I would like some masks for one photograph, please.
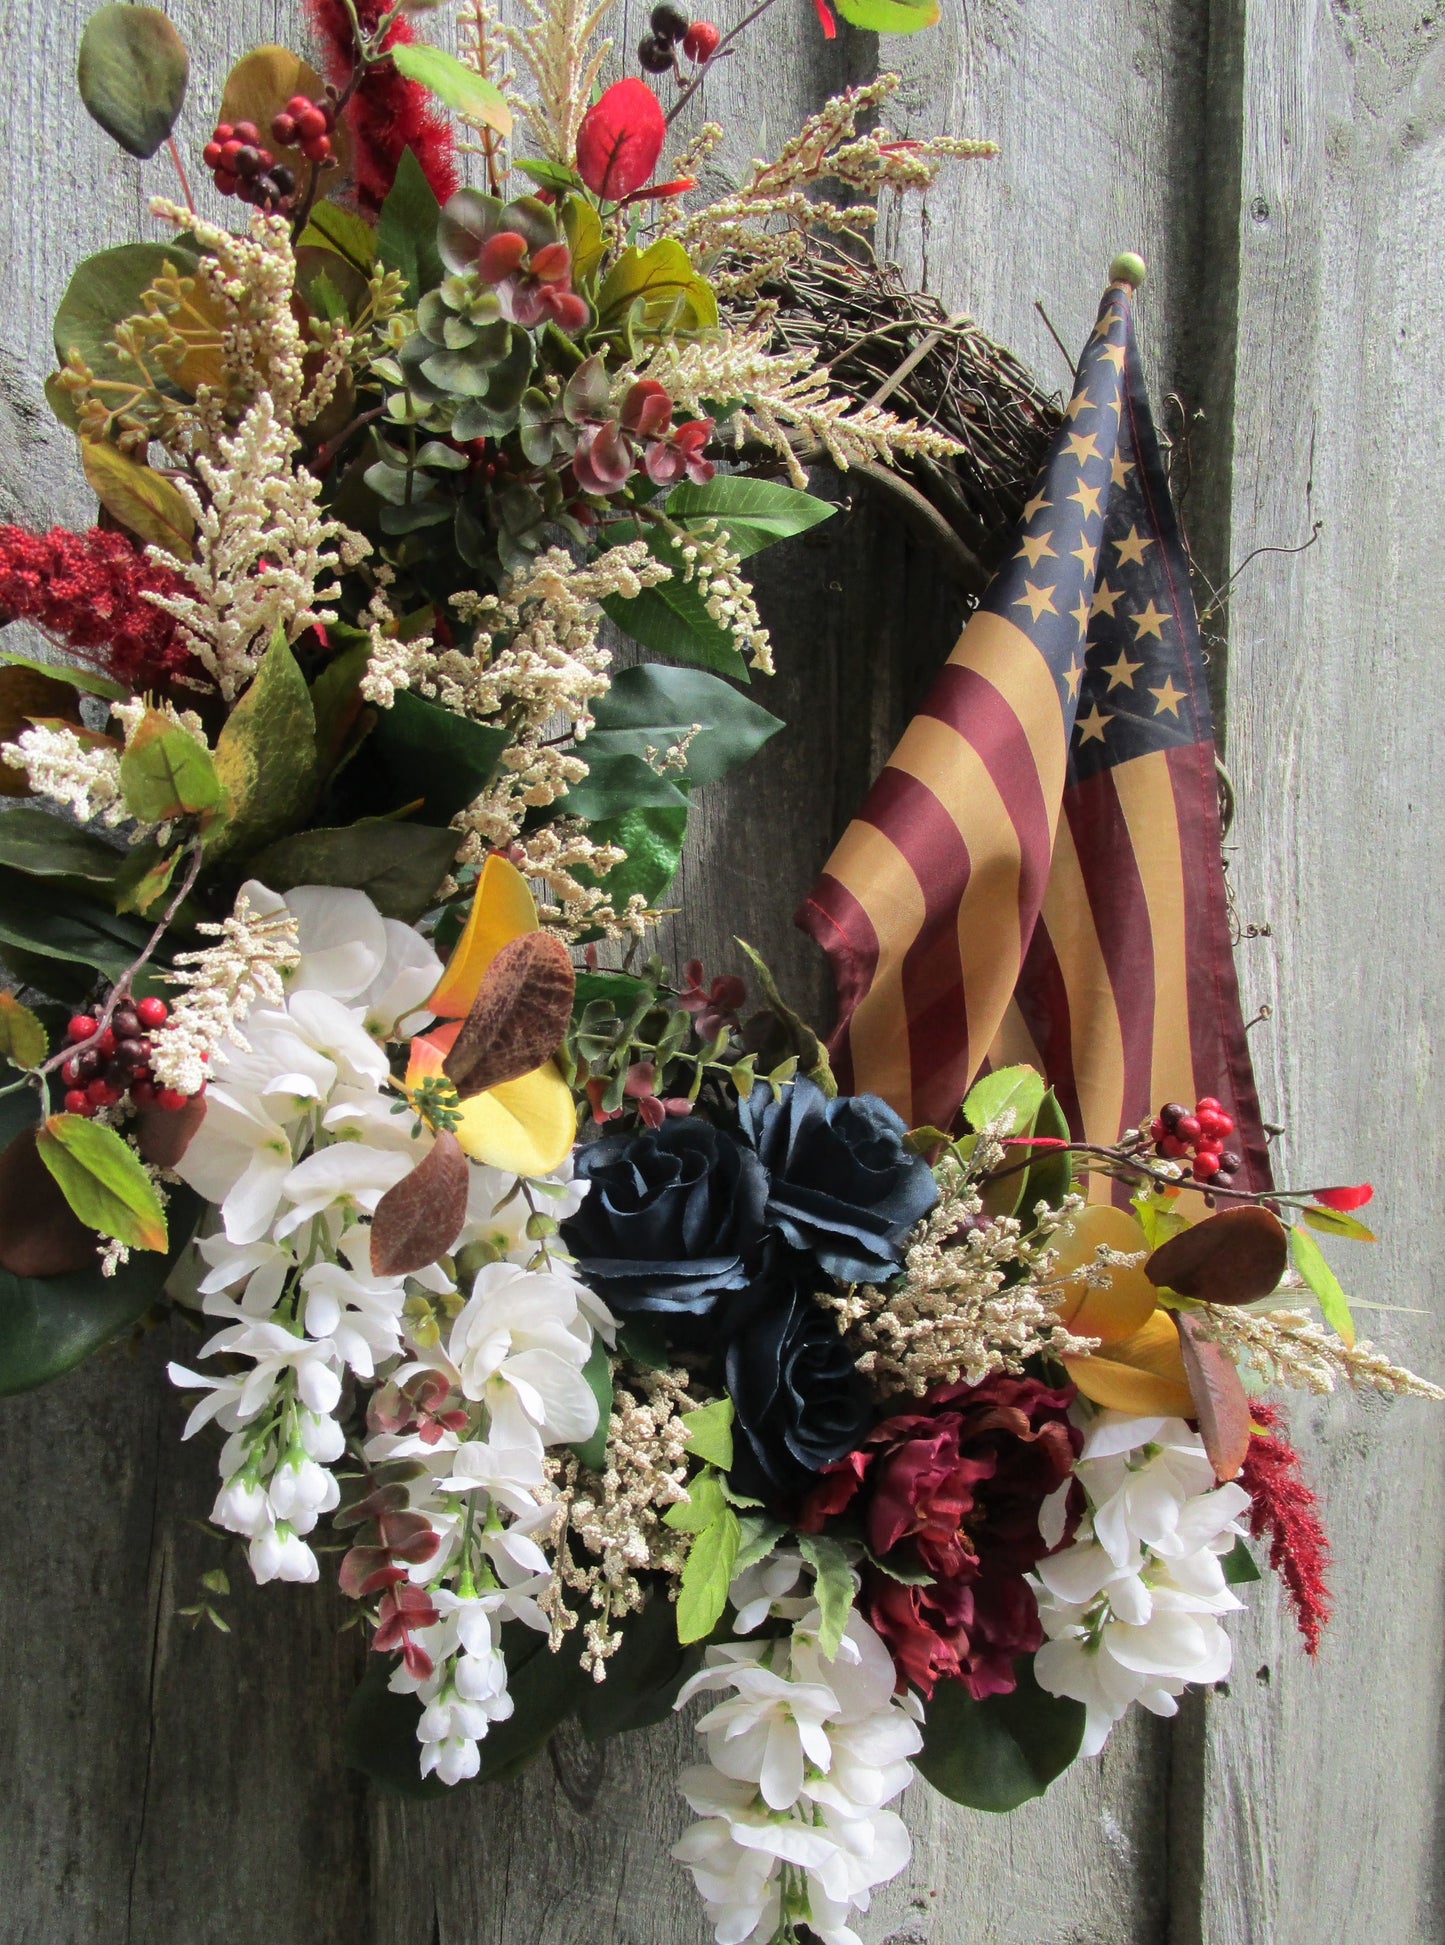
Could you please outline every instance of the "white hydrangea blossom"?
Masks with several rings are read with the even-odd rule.
[[[1221,1561],[1241,1535],[1250,1497],[1238,1484],[1217,1485],[1201,1439],[1179,1418],[1133,1418],[1115,1411],[1092,1416],[1075,1473],[1087,1496],[1087,1511],[1071,1545],[1042,1559],[1032,1579],[1047,1640],[1035,1657],[1034,1671],[1041,1688],[1082,1701],[1088,1710],[1082,1754],[1098,1754],[1119,1717],[1136,1701],[1157,1715],[1173,1715],[1185,1686],[1221,1681],[1230,1672],[1232,1648],[1218,1617],[1243,1607],[1224,1579]],[[1068,1482],[1046,1501],[1039,1520],[1045,1539],[1056,1546],[1063,1535]]]
[[[801,1559],[781,1554],[736,1579],[730,1597],[742,1624],[754,1629],[771,1614],[792,1621],[790,1635],[760,1642],[736,1641],[708,1649],[703,1669],[682,1687],[677,1707],[703,1691],[720,1697],[698,1723],[710,1761],[684,1771],[679,1785],[699,1820],[684,1835],[672,1853],[689,1869],[714,1925],[718,1945],[770,1940],[785,1919],[808,1924],[825,1945],[861,1945],[849,1919],[869,1908],[873,1888],[903,1870],[912,1850],[902,1819],[887,1806],[913,1779],[910,1757],[922,1746],[917,1699],[895,1695],[895,1666],[883,1642],[855,1609],[835,1657],[827,1659],[819,1644],[820,1612],[800,1579]]]

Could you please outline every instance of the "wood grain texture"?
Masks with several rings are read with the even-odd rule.
[[[1354,1280],[1373,1301],[1424,1304],[1441,1243],[1435,1054],[1441,1022],[1436,831],[1445,790],[1429,732],[1440,641],[1429,489],[1445,385],[1438,306],[1445,77],[1435,33],[1404,0],[951,0],[940,30],[915,42],[820,41],[806,0],[787,0],[766,37],[709,83],[698,110],[729,124],[717,186],[846,81],[895,64],[907,77],[896,125],[996,136],[1005,155],[946,178],[921,210],[884,212],[883,248],[1061,383],[1065,366],[1032,305],[1041,296],[1071,353],[1084,339],[1113,252],[1137,246],[1152,265],[1139,319],[1150,376],[1202,408],[1192,526],[1209,568],[1328,520],[1319,550],[1254,569],[1233,604],[1231,740],[1243,804],[1234,867],[1242,915],[1273,928],[1244,952],[1246,994],[1277,1008],[1257,1047],[1267,1105],[1309,1135],[1288,1154],[1292,1173],[1347,1176],[1363,1153],[1388,1193],[1391,1243]],[[163,1381],[165,1357],[195,1354],[180,1323],[130,1356],[116,1350],[44,1394],[0,1405],[13,1511],[1,1582],[0,1945],[111,1945],[703,1945],[709,1930],[667,1848],[687,1819],[673,1780],[692,1739],[680,1721],[595,1749],[570,1731],[516,1784],[408,1805],[369,1794],[342,1766],[338,1725],[363,1652],[339,1598],[317,1589],[253,1589],[235,1561],[229,1637],[179,1618],[219,1550],[193,1527],[214,1493],[212,1448],[177,1444],[185,1411]],[[1038,1802],[1001,1821],[956,1810],[918,1783],[906,1802],[917,1854],[860,1928],[869,1945],[1402,1945],[1445,1937],[1435,1863],[1442,1677],[1437,1615],[1445,1558],[1437,1485],[1445,1426],[1424,1407],[1330,1405],[1296,1414],[1337,1543],[1339,1619],[1318,1669],[1305,1664],[1268,1588],[1254,1589],[1231,1688],[1169,1725],[1139,1718]],[[754,770],[703,795],[668,950],[740,971],[735,933],[759,945],[801,1007],[827,1016],[825,969],[789,918],[956,633],[958,610],[924,555],[845,480],[819,476],[839,516],[759,567],[759,599],[778,639],[780,675],[755,692],[789,723]],[[3,0],[13,64],[0,169],[0,247],[10,278],[0,363],[0,517],[83,524],[91,512],[71,446],[43,406],[51,316],[73,264],[89,250],[150,232],[146,196],[172,188],[164,164],[123,160],[76,107],[71,79],[83,4],[24,11]],[[290,0],[171,8],[193,51],[192,151],[231,57],[256,40],[296,38]],[[1384,1314],[1366,1327],[1437,1376],[1445,1347],[1435,1320]],[[647,8],[629,0],[615,14],[621,44],[636,42]]]

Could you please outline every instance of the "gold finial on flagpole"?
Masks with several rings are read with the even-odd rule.
[[[1127,251],[1118,254],[1110,265],[1109,278],[1111,284],[1123,283],[1135,291],[1145,282],[1146,266],[1143,258],[1137,252]]]

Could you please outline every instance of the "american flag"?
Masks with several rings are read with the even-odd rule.
[[[830,956],[840,1007],[831,1049],[842,1088],[885,1097],[911,1125],[949,1126],[972,1080],[988,1067],[1027,1061],[1050,1080],[1076,1137],[1109,1144],[1165,1102],[1215,1095],[1235,1118],[1240,1187],[1268,1187],[1268,1165],[1235,977],[1223,870],[1215,752],[1197,615],[1134,343],[1129,286],[1117,282],[1106,292],[1059,432],[1026,509],[1017,544],[797,917]]]

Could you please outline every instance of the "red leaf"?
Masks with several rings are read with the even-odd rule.
[[[658,161],[666,136],[665,116],[655,94],[637,78],[631,76],[608,87],[582,120],[577,139],[577,169],[588,189],[601,199],[616,201],[631,194],[648,181]]]
[[[554,935],[531,931],[505,945],[488,968],[469,1013],[444,1062],[443,1071],[464,1099],[535,1071],[557,1051],[568,1029],[575,990],[575,974],[565,946]]]
[[[1373,1187],[1369,1183],[1355,1186],[1343,1186],[1313,1190],[1313,1198],[1317,1203],[1339,1212],[1348,1212],[1363,1206],[1370,1202],[1373,1196]]]
[[[1249,1403],[1237,1370],[1219,1344],[1201,1334],[1194,1319],[1182,1311],[1173,1317],[1178,1330],[1181,1355],[1206,1453],[1220,1482],[1236,1478],[1244,1462],[1251,1438]]]
[[[454,1134],[439,1133],[431,1150],[413,1172],[385,1192],[375,1210],[370,1231],[370,1260],[373,1273],[379,1276],[406,1275],[427,1266],[448,1251],[465,1222],[469,1179],[468,1162]]]
[[[835,39],[837,31],[835,19],[825,0],[814,0],[815,9],[825,37],[829,40]]]

